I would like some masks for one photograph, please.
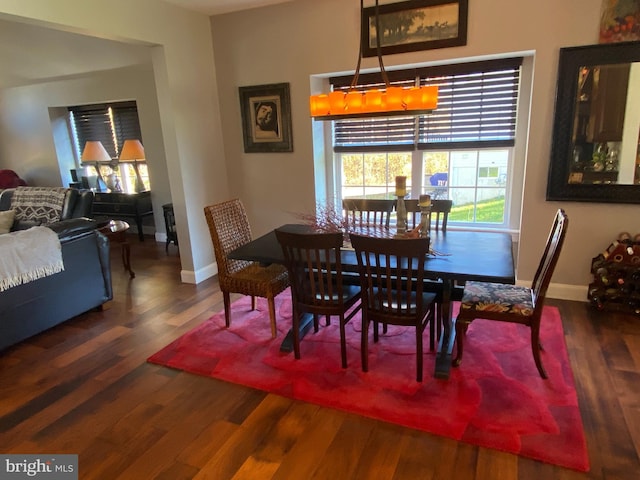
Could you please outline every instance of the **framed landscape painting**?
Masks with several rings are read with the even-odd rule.
[[[379,6],[380,52],[383,55],[466,45],[467,35],[468,0],[411,0],[402,2]],[[363,8],[361,31],[364,57],[372,57],[377,55],[376,25],[376,7]]]
[[[291,118],[290,93],[288,83],[239,87],[240,101],[243,129],[244,151],[248,153],[269,152],[293,152]]]

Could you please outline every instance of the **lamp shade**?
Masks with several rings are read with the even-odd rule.
[[[86,141],[84,149],[81,158],[82,163],[89,162],[109,162],[112,160],[109,154],[104,147],[100,141]]]
[[[128,139],[124,141],[124,143],[120,155],[119,160],[122,162],[127,161],[132,162],[130,161],[145,160],[145,155],[144,148],[140,140],[132,139]]]

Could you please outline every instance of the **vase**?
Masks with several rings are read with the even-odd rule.
[[[116,191],[117,177],[115,173],[111,173],[105,177],[105,183],[107,188],[111,191]]]

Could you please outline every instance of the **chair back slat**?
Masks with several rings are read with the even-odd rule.
[[[393,239],[375,238],[353,234],[349,237],[356,253],[360,275],[363,307],[371,320],[399,325],[415,325],[417,316],[428,306],[423,304],[424,266],[426,256],[429,250],[429,240],[424,238],[410,239]]]
[[[294,301],[303,304],[312,312],[314,308],[321,309],[325,315],[328,309],[335,307],[337,313],[341,310],[344,302],[342,279],[342,268],[340,258],[343,236],[342,232],[328,233],[292,233],[276,229],[276,236],[282,248],[286,266],[289,274]]]
[[[418,199],[405,199],[405,207],[407,214],[407,229],[411,230],[419,226],[421,222],[421,212]],[[431,215],[429,215],[428,223],[431,224]]]
[[[546,243],[545,248],[532,283],[532,293],[536,310],[541,310],[544,299],[564,242],[568,225],[568,218],[563,209],[558,209]]]
[[[452,208],[453,202],[452,200],[445,200],[431,199],[431,212],[429,216],[429,225],[432,225],[432,220],[435,219],[435,223],[432,227],[437,231],[441,229],[446,232],[449,214]],[[412,229],[416,227],[420,224],[421,216],[419,203],[419,199],[407,199],[405,202],[405,207],[407,212],[408,228]]]
[[[452,200],[434,199],[431,206],[432,218],[435,217],[435,229],[436,231],[440,229],[440,221],[442,218],[442,231],[446,232],[447,228],[448,218],[450,212],[452,208],[453,202]]]
[[[350,225],[358,226],[365,225],[377,225],[390,228],[390,218],[396,201],[389,199],[375,199],[353,198],[351,199],[343,199],[343,208],[345,217]]]

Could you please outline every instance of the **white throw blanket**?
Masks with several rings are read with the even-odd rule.
[[[0,235],[0,292],[8,289],[64,270],[60,241],[56,233],[47,227],[39,226],[28,229]]]

